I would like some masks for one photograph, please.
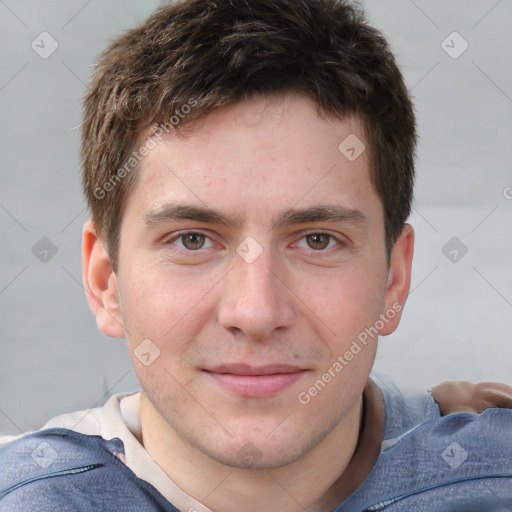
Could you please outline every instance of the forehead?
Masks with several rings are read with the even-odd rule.
[[[301,95],[290,94],[280,98],[256,97],[221,109],[186,126],[183,136],[172,134],[161,136],[154,147],[142,161],[136,185],[128,199],[128,203],[136,203],[139,214],[143,216],[172,201],[205,206],[222,206],[243,220],[252,212],[275,219],[277,210],[299,206],[303,207],[321,203],[363,209],[378,200],[369,176],[369,156],[361,122],[358,118],[330,119],[320,116],[315,102]],[[157,128],[153,127],[141,136],[141,142]]]

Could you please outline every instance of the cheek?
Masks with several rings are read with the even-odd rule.
[[[214,271],[197,276],[197,270],[179,271],[175,268],[171,271],[165,264],[139,266],[137,272],[126,273],[123,283],[130,286],[121,287],[123,320],[127,333],[126,338],[135,373],[141,385],[154,400],[169,400],[169,405],[159,404],[162,409],[175,409],[187,403],[187,396],[194,391],[194,380],[197,376],[195,368],[199,350],[198,341],[212,317],[218,295],[216,287],[224,274]],[[149,344],[143,340],[151,340],[150,348],[157,356],[148,364],[141,355],[141,342]]]
[[[190,273],[170,271],[163,265],[132,266],[138,271],[127,272],[120,278],[120,297],[121,311],[131,352],[145,339],[151,339],[159,348],[166,359],[178,357],[185,349],[188,342],[201,327],[201,319],[206,315],[205,308],[209,306],[206,298],[218,279],[204,276],[198,279]]]
[[[324,325],[325,356],[322,364],[306,382],[297,398],[299,403],[308,407],[308,413],[322,415],[323,411],[332,409],[332,404],[337,402],[339,408],[331,411],[336,418],[347,412],[347,408],[353,404],[362,391],[372,368],[377,348],[378,332],[374,329],[380,313],[384,298],[382,293],[377,293],[378,281],[367,272],[354,270],[322,284],[317,279],[316,294],[317,300],[312,307]],[[343,396],[343,401],[335,398]]]
[[[304,297],[304,301],[325,325],[328,332],[340,340],[346,341],[350,337],[355,336],[364,328],[374,324],[378,318],[384,303],[384,277],[382,272],[376,272],[370,268],[353,266],[328,274],[324,273],[310,276],[302,280],[297,296]]]
[[[201,301],[206,292],[203,288],[208,284],[203,281],[195,281],[176,272],[172,274],[158,266],[139,267],[139,271],[125,274],[125,286],[121,288],[121,311],[127,332],[126,337],[133,366],[138,380],[149,396],[153,397],[166,396],[169,400],[168,410],[174,411],[183,400],[183,389],[188,387],[192,376],[186,368],[186,363],[192,342],[201,328],[199,317],[204,315],[205,302]]]

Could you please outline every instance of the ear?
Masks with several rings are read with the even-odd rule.
[[[120,312],[117,278],[103,243],[97,233],[96,225],[89,219],[84,225],[82,235],[82,275],[87,299],[90,307],[96,318],[98,327],[103,334],[112,337],[124,337],[125,333]]]
[[[380,335],[388,335],[395,331],[399,324],[403,308],[407,299],[410,287],[411,275],[411,270],[414,247],[414,230],[409,224],[405,224],[401,233],[394,245],[391,254],[385,298],[385,308],[382,314],[388,319],[383,322],[384,326],[380,331]]]

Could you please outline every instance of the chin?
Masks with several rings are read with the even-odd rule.
[[[247,470],[268,470],[275,469],[289,465],[303,457],[309,449],[296,440],[290,443],[279,443],[277,447],[272,443],[259,442],[255,439],[255,443],[251,441],[245,442],[240,449],[234,449],[230,446],[226,450],[213,452],[210,448],[206,448],[209,456],[217,462],[233,468]]]
[[[239,469],[269,470],[283,467],[291,464],[302,458],[325,438],[332,429],[327,421],[321,425],[312,425],[306,422],[300,424],[296,423],[286,425],[287,421],[281,421],[278,425],[274,423],[272,427],[266,428],[260,424],[251,428],[247,425],[242,429],[239,424],[236,433],[224,441],[224,446],[218,444],[203,442],[203,446],[197,446],[201,451],[217,462],[227,466]],[[331,419],[332,425],[338,422]]]

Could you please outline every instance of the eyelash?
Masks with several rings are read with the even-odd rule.
[[[334,239],[337,243],[338,249],[347,245],[347,244],[337,237],[329,233],[320,231],[312,231],[304,234],[299,240],[302,240],[312,235],[321,235],[329,237],[329,242],[327,248],[321,249],[305,248],[312,253],[326,253],[333,249],[328,247]],[[191,234],[204,236],[208,240],[213,241],[207,235],[198,231],[188,231],[186,232],[182,232],[174,236],[170,239],[164,242],[167,245],[174,245],[174,241],[181,240],[186,236]],[[178,247],[177,251],[180,252],[190,254],[203,252],[204,247],[194,250],[188,249],[184,247]]]

